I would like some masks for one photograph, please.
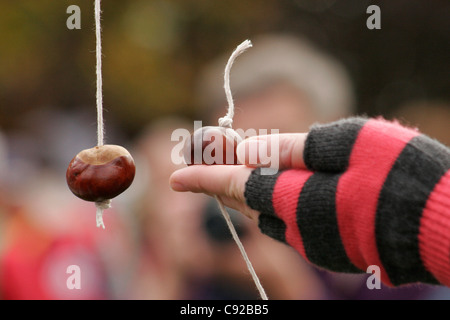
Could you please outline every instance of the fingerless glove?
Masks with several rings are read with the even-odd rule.
[[[273,175],[262,175],[260,169],[254,169],[246,185],[245,196],[248,205],[261,213],[259,217],[259,227],[262,232],[293,247],[309,262],[319,267],[338,272],[365,272],[368,266],[375,265],[380,268],[382,281],[389,286],[418,282],[450,285],[450,149],[415,130],[381,119],[350,118],[329,124],[313,126],[308,134],[303,156],[307,169],[292,169],[281,171]]]

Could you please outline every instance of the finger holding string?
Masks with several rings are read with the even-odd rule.
[[[218,149],[217,151],[223,151],[225,146],[230,145],[235,156],[237,144],[241,139],[232,128],[233,117],[234,113],[234,106],[230,86],[230,70],[234,61],[239,55],[252,46],[251,41],[246,40],[234,50],[225,67],[224,82],[224,88],[228,103],[228,110],[226,115],[219,119],[219,127],[203,127],[195,131],[190,138],[186,142],[184,150],[184,157],[187,165],[190,166],[201,163],[206,164],[225,164],[227,165],[236,164],[236,157],[230,164],[228,161],[228,147],[225,152],[226,156],[221,159],[221,163],[210,163],[209,160],[204,158],[206,149]],[[240,251],[262,299],[267,300],[267,296],[236,232],[224,203],[242,203],[242,188],[234,194],[234,188],[229,188],[228,193],[223,190],[216,190],[209,194],[213,195],[218,203],[220,210]],[[183,191],[184,187],[177,180],[177,173],[171,177],[171,184],[174,190]],[[198,190],[198,192],[203,192],[207,189],[202,188],[202,182],[191,175],[193,186],[193,190]],[[238,208],[245,212],[248,216],[253,218],[255,214],[243,206]],[[205,137],[211,134],[216,131],[219,135],[205,142]],[[190,173],[199,169],[190,169]],[[200,155],[200,159],[196,159],[196,155]],[[197,163],[196,160],[202,160]],[[223,178],[227,176],[220,176]]]

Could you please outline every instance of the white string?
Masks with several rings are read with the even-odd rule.
[[[240,44],[234,51],[230,57],[226,65],[224,75],[224,87],[228,105],[228,110],[227,114],[223,117],[219,119],[219,126],[231,128],[233,120],[234,112],[234,104],[230,87],[230,71],[233,64],[236,58],[248,48],[252,47],[252,44],[250,40],[246,40]]]
[[[245,250],[241,242],[233,225],[230,217],[225,207],[218,197],[216,195],[215,197],[219,205],[220,211],[221,211],[230,230],[233,238],[237,244],[244,259],[247,265],[247,267],[253,279],[262,299],[264,300],[268,300],[268,298],[263,287],[262,286],[259,279]]]
[[[101,34],[101,30],[100,17],[101,13],[100,4],[101,0],[95,0],[95,9],[96,43],[96,65],[97,87],[96,97],[97,111],[97,141],[98,146],[102,146],[104,143],[104,135],[103,112],[103,108],[102,85],[102,55]]]
[[[102,82],[102,56],[101,33],[101,25],[100,21],[101,15],[101,11],[100,4],[101,0],[95,0],[95,19],[96,41],[96,67],[97,87],[96,96],[97,118],[97,146],[103,146],[104,142],[104,133],[103,110]],[[104,201],[95,203],[97,209],[96,212],[96,221],[97,227],[101,227],[105,230],[105,226],[103,220],[103,211],[111,207],[111,200],[106,200]]]
[[[97,227],[101,227],[105,230],[105,226],[103,220],[103,211],[111,207],[111,200],[109,199],[101,202],[95,202],[96,208],[97,208],[96,215],[96,221]]]
[[[251,41],[246,40],[236,48],[230,57],[226,65],[224,75],[224,87],[228,105],[228,111],[226,115],[219,119],[219,126],[223,127],[232,128],[232,125],[234,113],[234,104],[230,87],[230,71],[234,61],[239,55],[252,46]],[[258,290],[262,299],[267,301],[268,299],[264,289],[261,284],[259,279],[245,250],[242,243],[239,238],[233,225],[230,217],[225,207],[218,197],[214,196],[219,205],[220,210],[229,228],[233,238],[237,245],[241,253],[249,271]]]

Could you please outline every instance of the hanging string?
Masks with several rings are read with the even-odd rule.
[[[230,57],[226,65],[224,75],[224,87],[228,105],[228,111],[226,115],[219,119],[219,126],[229,128],[231,129],[234,115],[234,104],[230,87],[230,70],[236,58],[248,48],[252,47],[252,41],[246,40],[237,47]],[[236,242],[256,286],[263,300],[268,300],[268,298],[253,267],[232,223],[230,216],[221,200],[216,195],[215,198],[219,205],[219,208],[226,222],[234,240]]]
[[[226,209],[224,205],[216,195],[215,197],[219,205],[219,208],[229,228],[233,238],[238,246],[239,249],[246,263],[248,269],[259,292],[262,299],[264,300],[268,300],[268,298],[263,287],[262,286],[259,279],[245,250],[242,243],[239,238],[230,218],[229,214]]]
[[[97,145],[101,147],[104,143],[104,135],[103,112],[103,107],[102,84],[102,55],[101,32],[101,22],[100,24],[101,11],[100,4],[101,0],[95,0],[95,19],[96,41],[96,66],[97,88],[96,94],[97,116]]]
[[[102,80],[102,56],[101,33],[101,25],[100,21],[101,15],[101,8],[100,4],[101,0],[95,0],[95,11],[94,9],[95,17],[96,43],[96,73],[97,87],[96,96],[97,118],[97,146],[104,146],[104,133],[103,110]],[[96,221],[97,227],[101,227],[105,230],[105,226],[103,220],[103,211],[111,207],[111,200],[108,199],[104,201],[95,203],[96,207]]]

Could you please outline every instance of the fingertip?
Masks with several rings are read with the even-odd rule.
[[[178,182],[174,181],[173,180],[170,184],[170,186],[173,191],[182,192],[188,191],[186,187],[182,184]]]
[[[182,192],[187,191],[187,189],[185,185],[180,181],[179,176],[179,171],[181,170],[176,170],[178,171],[173,172],[169,179],[169,185],[171,189],[175,191]]]

